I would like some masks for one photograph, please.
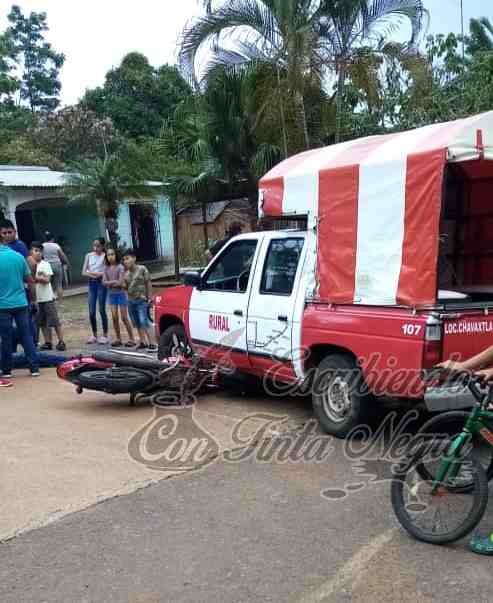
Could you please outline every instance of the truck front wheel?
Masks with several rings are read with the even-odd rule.
[[[158,359],[161,360],[174,356],[181,355],[179,354],[189,355],[190,351],[190,347],[187,335],[184,326],[180,324],[175,324],[165,329],[160,337],[158,349]]]
[[[370,414],[371,397],[367,391],[360,369],[353,358],[340,354],[332,354],[322,359],[315,371],[312,386],[312,400],[314,413],[322,429],[329,434],[342,438],[347,436],[354,428],[368,421]]]

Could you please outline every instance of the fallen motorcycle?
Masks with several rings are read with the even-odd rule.
[[[196,356],[186,355],[159,360],[149,355],[122,351],[102,351],[86,356],[81,355],[65,362],[56,369],[58,377],[75,385],[77,393],[81,393],[85,390],[92,390],[114,395],[129,393],[131,405],[140,402],[150,402],[157,405],[188,405],[194,402],[194,395],[207,386],[215,386],[217,379],[217,367]]]

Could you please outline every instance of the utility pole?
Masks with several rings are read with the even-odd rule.
[[[463,0],[460,0],[461,21],[461,27],[462,47],[462,57],[464,63],[465,57],[465,49],[464,28],[464,15],[463,4]]]

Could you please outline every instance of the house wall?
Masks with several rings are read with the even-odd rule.
[[[162,196],[158,198],[158,214],[161,243],[161,251],[164,261],[174,264],[174,246],[175,248],[173,225],[173,208],[172,204],[168,198]]]
[[[62,239],[64,249],[71,262],[71,282],[76,284],[84,281],[81,274],[85,254],[90,250],[92,241],[96,237],[105,236],[104,220],[97,214],[96,210],[75,205],[67,206],[67,201],[61,192],[55,190],[21,189],[7,190],[7,198],[1,197],[3,214],[16,224],[16,211],[29,213],[30,218],[25,214],[26,224],[32,219],[32,228],[28,229],[30,233],[28,243],[35,239],[43,239],[44,231],[49,230],[58,238]],[[172,204],[166,196],[158,196],[155,201],[145,201],[155,205],[157,223],[156,234],[158,238],[156,247],[158,255],[157,260],[169,265],[171,272],[174,268],[173,211]],[[129,202],[123,202],[118,208],[118,225],[119,245],[126,248],[133,247],[132,230],[130,219]]]
[[[48,230],[54,234],[56,238],[62,242],[63,248],[71,263],[71,283],[79,283],[85,280],[81,275],[85,254],[91,250],[92,241],[101,235],[99,219],[94,211],[84,207],[73,206],[69,207],[45,207],[33,209],[33,219],[37,236],[42,240],[43,233]]]
[[[122,248],[130,248],[134,247],[134,242],[132,232],[130,205],[134,203],[138,205],[153,205],[155,209],[155,231],[148,234],[151,236],[156,236],[156,251],[157,255],[156,260],[162,261],[166,264],[174,264],[174,258],[173,217],[173,209],[171,201],[166,196],[158,196],[155,200],[135,201],[126,201],[120,204],[118,210],[118,224],[119,246]]]

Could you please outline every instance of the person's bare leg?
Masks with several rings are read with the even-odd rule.
[[[133,329],[131,323],[129,319],[128,311],[127,307],[123,306],[120,307],[122,321],[127,331],[129,339],[130,342],[134,342],[134,334]]]
[[[51,328],[47,327],[41,327],[41,328],[46,345],[47,344],[52,344],[52,332]]]
[[[147,338],[148,338],[149,345],[156,345],[156,338],[154,330],[151,326],[150,328],[146,329]]]
[[[60,325],[56,327],[55,326],[55,330],[58,340],[59,343],[63,343],[64,342],[63,331],[61,326]]]
[[[113,326],[115,332],[116,338],[117,341],[121,342],[121,335],[120,324],[119,319],[118,306],[112,305],[110,307],[111,311]]]
[[[142,328],[139,328],[137,329],[139,338],[141,344],[146,345],[147,338],[146,337],[146,330]]]

